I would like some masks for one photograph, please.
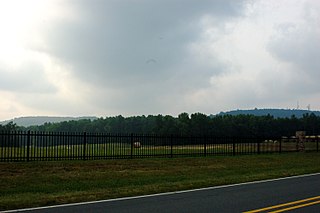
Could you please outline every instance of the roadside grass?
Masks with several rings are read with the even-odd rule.
[[[0,163],[0,210],[3,210],[78,202],[141,195],[222,185],[303,174],[320,172],[320,153],[289,153],[285,154],[275,154],[232,156],[190,157],[180,158],[155,158],[111,160],[77,161],[27,162]]]

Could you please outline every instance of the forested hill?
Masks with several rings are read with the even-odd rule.
[[[302,118],[304,114],[310,114],[312,113],[317,116],[320,116],[320,111],[301,110],[297,109],[254,109],[250,110],[235,110],[226,112],[222,112],[217,115],[246,115],[263,116],[270,115],[276,118],[290,118],[293,116],[295,116],[297,118]]]
[[[98,118],[96,117],[62,117],[44,116],[29,116],[27,117],[22,117],[16,118],[9,120],[0,122],[0,125],[5,125],[9,123],[10,122],[17,124],[15,125],[26,127],[31,126],[42,125],[46,123],[58,123],[66,121],[76,121],[84,119],[86,119],[93,120]]]

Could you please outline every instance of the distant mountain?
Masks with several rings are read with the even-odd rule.
[[[221,112],[217,115],[239,115],[243,114],[247,115],[264,116],[269,114],[270,115],[276,118],[289,118],[293,116],[300,118],[305,114],[309,114],[313,113],[317,116],[320,116],[320,111],[301,110],[297,109],[252,109],[250,110],[236,110],[225,112]]]
[[[44,116],[30,116],[28,117],[23,117],[15,118],[13,119],[0,122],[0,125],[4,125],[10,122],[16,123],[18,126],[22,126],[26,127],[36,125],[42,125],[45,123],[59,123],[59,122],[75,120],[75,121],[85,119],[87,119],[94,120],[98,118],[93,116],[79,117],[62,117]]]

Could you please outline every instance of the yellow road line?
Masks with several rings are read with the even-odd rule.
[[[320,196],[316,196],[316,197],[309,198],[301,200],[291,202],[277,205],[264,208],[253,210],[245,212],[243,213],[256,213],[265,211],[287,206],[298,204],[309,201],[314,201],[312,200],[320,199]]]
[[[300,208],[313,205],[318,204],[320,204],[320,201],[316,201],[314,202],[303,204],[296,206],[291,207],[283,209],[282,209],[275,211],[269,212],[272,213],[278,213],[291,210]]]

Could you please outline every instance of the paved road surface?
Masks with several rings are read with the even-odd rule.
[[[314,174],[314,175],[259,182],[229,186],[219,187],[176,193],[172,193],[150,196],[106,201],[86,204],[63,206],[58,206],[50,208],[27,210],[22,212],[39,213],[44,213],[61,212],[65,213],[78,212],[108,212],[133,213],[137,212],[141,213],[145,212],[149,213],[154,212],[185,212],[183,213],[192,212],[242,212],[254,210],[304,199],[311,198],[309,202],[299,202],[293,206],[305,205],[307,203],[317,202],[317,204],[308,206],[301,208],[293,209],[292,212],[320,212],[320,174]],[[281,208],[289,208],[286,205]]]

